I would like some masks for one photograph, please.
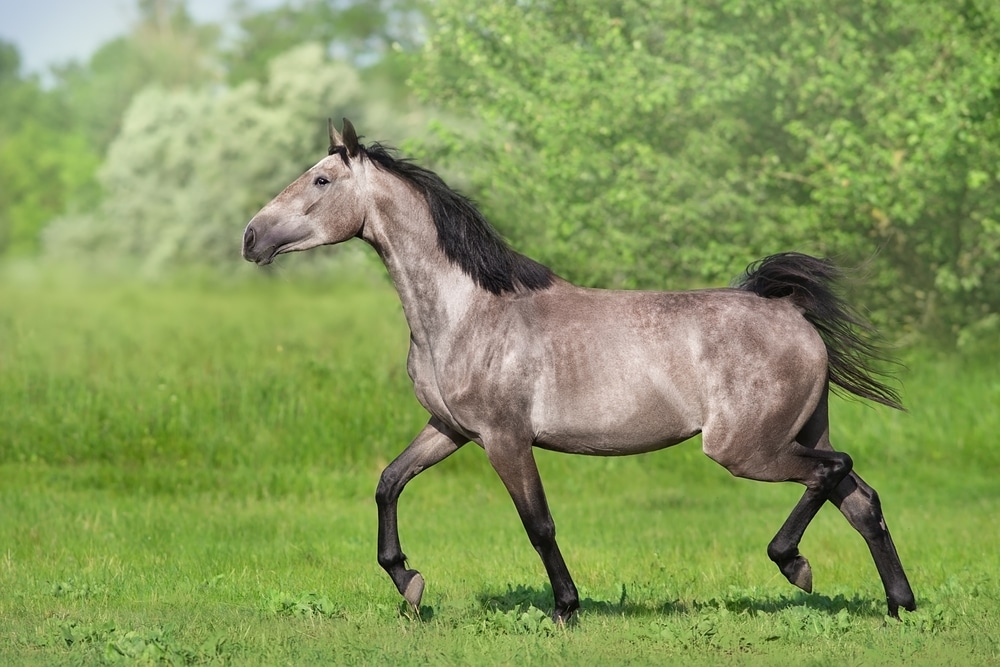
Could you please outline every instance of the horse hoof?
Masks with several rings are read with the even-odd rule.
[[[567,624],[573,620],[574,616],[573,612],[562,613],[558,612],[554,612],[552,616],[552,620],[555,625],[560,628],[565,628]]]
[[[424,590],[425,582],[421,574],[417,571],[407,585],[403,594],[404,599],[407,601],[419,617],[420,608],[420,604]]]
[[[781,567],[781,571],[786,577],[790,583],[807,593],[812,593],[812,575],[811,568],[807,560],[801,556],[797,556],[792,561]]]

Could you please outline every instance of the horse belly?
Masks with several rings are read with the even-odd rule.
[[[617,387],[604,385],[582,392],[545,392],[537,394],[532,409],[532,422],[535,427],[535,444],[542,448],[560,452],[606,456],[639,454],[668,447],[686,440],[700,432],[700,410],[680,396],[673,395],[671,388],[651,383],[641,382]]]

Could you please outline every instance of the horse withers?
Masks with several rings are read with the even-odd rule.
[[[834,291],[839,272],[831,262],[796,253],[777,254],[753,263],[736,287],[674,292],[600,290],[576,286],[510,248],[470,201],[447,186],[435,173],[395,156],[381,144],[363,145],[347,119],[340,134],[330,123],[330,152],[254,215],[244,231],[242,253],[246,260],[267,265],[279,254],[361,238],[380,255],[397,290],[411,334],[407,367],[417,398],[431,416],[425,428],[382,473],[376,492],[378,511],[378,560],[405,599],[418,611],[424,588],[423,576],[407,566],[398,536],[397,501],[406,483],[471,440],[481,447],[506,487],[552,582],[555,621],[566,621],[579,606],[579,595],[555,539],[555,529],[532,452],[535,447],[566,453],[611,456],[642,453],[669,447],[701,433],[704,453],[738,477],[769,482],[795,481],[806,490],[768,546],[767,553],[790,583],[811,593],[812,569],[797,548],[805,530],[822,505],[831,500],[866,541],[885,589],[889,616],[915,609],[915,600],[885,522],[877,493],[854,472],[851,457],[832,448],[829,437],[828,398],[831,386],[897,409],[900,399],[876,368],[882,357],[864,321]]]

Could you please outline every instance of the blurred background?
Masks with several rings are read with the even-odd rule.
[[[231,275],[249,271],[239,258],[240,230],[255,210],[326,152],[326,117],[350,117],[363,135],[395,145],[475,199],[511,243],[576,282],[604,287],[673,288],[725,284],[755,258],[788,248],[832,257],[845,266],[860,266],[856,299],[895,341],[969,348],[994,342],[1000,323],[1000,4],[974,0],[864,0],[554,1],[485,4],[468,0],[210,0],[106,0],[99,2],[4,3],[0,17],[0,264],[14,267],[68,265],[146,279],[207,267]]]

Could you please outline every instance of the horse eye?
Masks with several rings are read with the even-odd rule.
[[[321,186],[329,185],[330,181],[328,179],[322,176],[317,176],[314,181],[314,185]]]

